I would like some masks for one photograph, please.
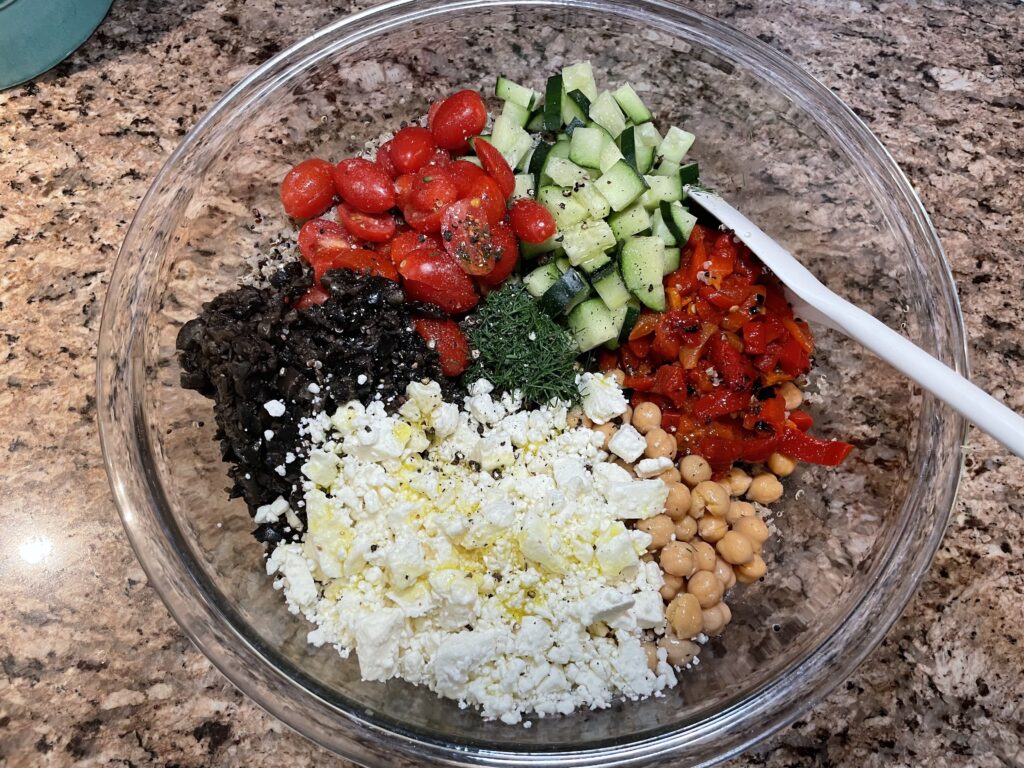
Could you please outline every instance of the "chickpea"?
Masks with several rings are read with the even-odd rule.
[[[644,562],[655,562],[654,555],[650,552],[646,552],[639,558]]]
[[[582,414],[578,409],[573,409],[568,412],[566,419],[567,427],[571,429],[580,426]]]
[[[732,496],[742,496],[749,488],[752,478],[743,470],[737,467],[732,467],[723,482]]]
[[[783,491],[783,486],[773,474],[763,473],[756,476],[752,481],[751,485],[746,494],[746,499],[763,504],[769,504],[774,502],[781,498]]]
[[[609,441],[614,435],[616,431],[615,425],[609,422],[595,427],[595,431],[601,433],[604,437],[603,448],[607,450]]]
[[[666,602],[671,601],[684,587],[684,579],[664,572],[663,577],[664,583],[660,590],[660,594]]]
[[[677,577],[689,578],[695,569],[695,547],[685,542],[671,541],[661,549],[659,560],[662,570],[666,573]]]
[[[647,447],[645,453],[650,458],[673,458],[676,452],[676,441],[674,437],[664,430],[657,428],[649,431],[646,436]]]
[[[740,519],[746,517],[755,517],[757,513],[755,508],[749,502],[737,501],[731,501],[729,509],[726,513],[726,519],[729,524],[734,524]]]
[[[742,565],[750,562],[754,556],[753,545],[750,539],[735,530],[730,530],[716,543],[716,549],[726,563],[733,565]]]
[[[686,516],[677,522],[675,528],[676,541],[689,542],[697,535],[697,522],[692,517]]]
[[[722,583],[726,591],[736,585],[736,577],[732,566],[720,557],[716,559],[716,564],[713,573]]]
[[[658,640],[658,646],[665,649],[667,653],[666,661],[673,666],[679,667],[688,665],[700,653],[700,646],[693,642],[688,640],[682,640],[670,635],[666,635]]]
[[[699,635],[703,628],[702,615],[702,609],[697,597],[689,592],[677,595],[671,602],[666,610],[666,616],[675,635],[681,639],[689,639]]]
[[[697,598],[701,608],[709,608],[720,602],[724,593],[724,586],[712,571],[705,571],[701,570],[688,579],[687,592]]]
[[[702,481],[710,480],[711,474],[711,467],[705,459],[699,456],[691,455],[683,458],[680,462],[679,468],[684,482],[692,488]]]
[[[644,402],[639,404],[634,410],[632,420],[632,425],[642,434],[646,434],[651,431],[660,428],[662,421],[662,414],[660,409],[656,404],[649,402]]]
[[[653,552],[661,549],[673,539],[675,524],[667,514],[660,514],[646,519],[642,520],[637,523],[636,528],[649,534],[653,538],[648,546],[648,550]]]
[[[644,642],[642,646],[646,656],[648,669],[652,672],[656,672],[658,664],[657,648],[653,642]]]
[[[624,372],[620,369],[613,369],[608,371],[606,375],[613,379],[618,385],[620,387],[624,386],[626,376]]]
[[[729,530],[728,524],[723,517],[719,517],[712,515],[706,515],[698,520],[698,534],[704,541],[710,544],[714,544],[721,540]]]
[[[657,476],[657,477],[667,484],[674,483],[680,483],[681,479],[681,475],[678,469],[674,465]]]
[[[783,397],[785,401],[785,408],[791,411],[799,408],[803,401],[803,395],[799,388],[792,382],[785,382],[779,387],[779,392]]]
[[[718,516],[724,516],[729,509],[730,499],[728,491],[718,483],[707,480],[699,483],[692,489],[690,515],[699,519],[705,512]]]
[[[697,570],[702,571],[713,571],[716,562],[717,556],[712,545],[704,541],[699,541],[692,545],[695,552],[694,560]]]
[[[743,583],[751,583],[763,577],[767,571],[767,566],[761,555],[755,555],[749,563],[737,566],[734,568],[737,580]]]
[[[722,631],[731,618],[731,613],[724,603],[720,603],[702,611],[702,619],[705,633],[709,635],[717,635]]]
[[[593,428],[594,424],[593,420],[589,417],[584,414],[581,418],[581,424],[585,427],[589,429]]]
[[[621,424],[631,424],[633,413],[633,409],[631,406],[627,406],[626,411],[621,415],[620,420]]]
[[[674,483],[668,483],[669,491],[665,506],[665,511],[673,520],[678,521],[687,516],[691,501],[691,496],[690,491],[687,486],[678,481]]]
[[[732,526],[732,530],[742,535],[751,541],[755,548],[758,548],[766,542],[770,535],[767,525],[758,517],[752,516],[750,517],[744,517],[736,521]]]
[[[775,452],[771,454],[767,462],[768,467],[777,477],[787,477],[792,474],[796,467],[796,461],[786,455]]]

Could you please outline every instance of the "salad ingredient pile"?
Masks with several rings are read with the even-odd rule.
[[[297,223],[297,255],[262,287],[243,287],[215,298],[178,335],[183,385],[211,398],[235,496],[243,496],[268,554],[267,569],[292,610],[314,624],[309,643],[355,654],[365,680],[402,678],[510,723],[654,695],[677,683],[677,670],[698,663],[701,645],[731,622],[728,591],[766,576],[769,510],[799,461],[837,466],[853,446],[812,436],[800,386],[812,366],[813,340],[809,327],[794,315],[776,278],[730,233],[688,211],[686,187],[699,183],[699,166],[687,157],[696,137],[675,125],[659,130],[639,94],[628,84],[600,92],[590,63],[581,61],[548,78],[540,92],[499,76],[493,92],[502,104],[492,121],[482,94],[464,89],[434,104],[422,125],[404,125],[371,156],[298,162],[279,188],[284,211]]]

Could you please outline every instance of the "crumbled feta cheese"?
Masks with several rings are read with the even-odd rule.
[[[608,450],[629,463],[636,461],[646,451],[646,439],[630,424],[619,427],[608,443]]]
[[[587,372],[577,378],[577,385],[581,395],[583,411],[596,424],[604,424],[612,419],[625,413],[628,407],[628,403],[621,389],[615,379],[605,374]]]
[[[674,462],[670,458],[664,457],[642,459],[634,465],[634,471],[639,478],[651,478],[660,474],[673,466]]]
[[[285,405],[281,400],[271,400],[264,403],[264,407],[270,416],[277,418],[283,416],[286,410]]]

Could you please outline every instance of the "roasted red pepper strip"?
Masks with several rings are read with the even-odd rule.
[[[708,420],[742,410],[748,405],[750,398],[749,392],[742,391],[738,392],[722,390],[713,394],[704,396],[691,401],[690,411],[697,419]]]
[[[852,450],[854,446],[846,442],[823,440],[796,429],[787,429],[779,442],[778,451],[797,460],[828,466],[836,466],[841,463]]]

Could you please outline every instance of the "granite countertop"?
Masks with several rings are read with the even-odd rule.
[[[94,360],[100,310],[109,271],[130,217],[154,175],[178,141],[225,89],[280,49],[357,6],[277,0],[185,0],[175,3],[118,1],[94,37],[71,58],[33,83],[0,93],[0,250],[6,267],[0,282],[0,325],[6,340],[0,407],[5,455],[0,506],[0,767],[47,765],[192,766],[346,765],[291,732],[242,696],[189,643],[147,584],[115,512],[101,463],[95,423]],[[976,382],[1024,412],[1024,278],[1024,5],[1008,0],[978,4],[965,0],[824,3],[817,0],[705,0],[693,4],[787,52],[851,104],[889,148],[923,198],[945,244],[962,297]],[[923,586],[893,631],[854,676],[804,718],[731,766],[1024,766],[1024,496],[1024,465],[980,433],[971,432],[961,493],[946,540]]]

